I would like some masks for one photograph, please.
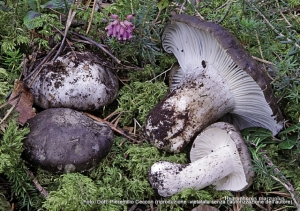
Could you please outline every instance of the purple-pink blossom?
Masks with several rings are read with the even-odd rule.
[[[135,28],[131,21],[130,23],[131,19],[136,15],[133,14],[127,15],[126,19],[124,21],[120,21],[119,18],[119,16],[115,14],[113,14],[112,13],[111,18],[114,19],[106,28],[105,26],[105,30],[107,30],[107,34],[108,38],[110,36],[116,37],[116,38],[121,41],[122,40],[124,41],[132,39],[132,33]]]

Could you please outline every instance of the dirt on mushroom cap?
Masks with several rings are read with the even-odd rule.
[[[110,70],[107,66],[107,61],[98,57],[90,52],[76,52],[76,56],[70,52],[65,55],[57,58],[57,60],[53,63],[47,63],[39,74],[32,84],[31,89],[34,96],[34,103],[44,109],[56,107],[65,107],[80,110],[87,110],[92,111],[109,104],[116,98],[118,90],[118,79]],[[29,78],[26,82],[29,84],[33,78]]]

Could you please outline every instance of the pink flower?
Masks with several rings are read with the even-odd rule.
[[[127,40],[131,40],[133,36],[132,35],[133,31],[135,28],[135,26],[129,21],[136,15],[132,14],[128,15],[127,16],[125,20],[120,22],[119,17],[118,15],[112,13],[111,18],[114,19],[109,25],[105,27],[106,32],[107,30],[107,34],[108,38],[110,36],[115,37],[119,40],[121,41],[121,40],[125,41]]]

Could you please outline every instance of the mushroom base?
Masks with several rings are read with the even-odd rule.
[[[197,76],[187,76],[182,80],[182,84],[167,95],[163,100],[159,102],[149,115],[146,122],[146,134],[149,138],[151,143],[158,148],[177,153],[183,150],[193,137],[199,133],[204,128],[221,117],[226,113],[231,111],[234,107],[234,103],[228,99],[232,98],[231,92],[227,87],[220,75],[209,75],[215,71],[206,70],[204,73]],[[202,72],[205,70],[202,70],[197,67],[194,72]]]

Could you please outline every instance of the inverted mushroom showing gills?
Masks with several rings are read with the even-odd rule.
[[[191,159],[191,163],[187,164],[179,164],[162,161],[154,164],[151,168],[149,175],[149,180],[152,186],[156,189],[161,196],[165,197],[173,195],[187,188],[193,188],[197,190],[201,189],[209,185],[214,185],[217,190],[221,190],[242,191],[249,187],[252,183],[254,173],[252,170],[251,157],[246,145],[240,133],[236,131],[235,127],[230,124],[222,122],[218,122],[210,126],[198,135],[194,142],[190,153]]]
[[[209,125],[214,122],[223,117],[223,120],[231,123],[239,129],[243,129],[249,127],[262,127],[270,130],[275,135],[283,128],[283,118],[275,100],[268,76],[264,72],[263,67],[254,60],[233,35],[224,28],[214,23],[200,20],[198,18],[183,14],[173,16],[165,28],[162,37],[162,45],[166,52],[174,54],[177,59],[180,66],[174,76],[171,88],[172,90],[150,113],[146,122],[145,131],[152,144],[161,149],[174,152],[178,152],[182,151],[192,138]]]

